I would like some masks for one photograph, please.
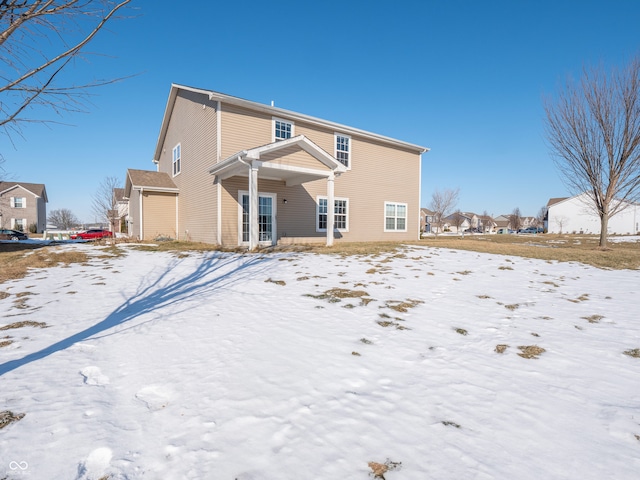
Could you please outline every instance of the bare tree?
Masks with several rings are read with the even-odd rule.
[[[452,223],[456,228],[456,233],[460,232],[461,225],[462,225],[464,221],[464,217],[459,209],[453,213],[450,217]]]
[[[107,221],[109,225],[109,228],[114,234],[115,239],[115,227],[119,221],[119,217],[116,197],[114,193],[114,189],[119,188],[121,183],[117,177],[106,177],[99,186],[94,196],[92,206],[93,212],[100,221]]]
[[[59,228],[64,230],[68,230],[73,228],[80,223],[78,219],[69,209],[62,208],[53,210],[48,214],[47,218],[47,222],[55,225]]]
[[[569,221],[569,219],[565,216],[559,216],[554,218],[554,221],[556,225],[559,229],[559,233],[562,234],[563,232],[563,227],[566,226]]]
[[[450,214],[450,213],[455,207],[458,201],[459,189],[455,189],[437,190],[433,193],[430,205],[430,209],[434,212],[433,219],[434,217],[434,224],[436,225],[435,234],[442,230],[443,219]]]
[[[83,111],[87,88],[111,83],[116,80],[101,80],[85,83],[66,85],[57,85],[60,74],[72,61],[81,57],[87,45],[130,0],[0,0],[0,61],[3,66],[0,84],[0,125],[7,134],[12,130],[19,133],[21,124],[26,122],[45,121],[27,117],[27,111],[42,106],[58,113],[65,111]]]
[[[535,218],[535,226],[541,228],[545,227],[544,226],[544,222],[547,215],[547,208],[548,207],[545,206],[541,207],[537,214]]]
[[[589,199],[589,206],[599,215],[601,223],[599,245],[604,248],[607,243],[607,229],[609,219],[640,198],[640,57],[636,57],[626,67],[606,72],[603,67],[584,69],[580,82],[569,82],[554,103],[550,98],[545,101],[547,138],[555,161],[568,188],[575,195],[586,193]]]
[[[509,216],[509,223],[512,229],[516,231],[517,232],[521,227],[522,223],[522,219],[520,210],[517,206]]]

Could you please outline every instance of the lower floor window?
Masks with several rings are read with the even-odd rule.
[[[407,231],[407,204],[403,203],[385,202],[385,231]]]
[[[340,198],[336,198],[334,201],[334,229],[346,231],[348,228],[348,199]],[[317,231],[327,231],[328,213],[328,199],[325,197],[318,197],[317,220]]]
[[[26,219],[11,219],[12,229],[19,231],[24,232],[26,228]]]

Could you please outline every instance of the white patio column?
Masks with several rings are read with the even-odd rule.
[[[251,162],[249,174],[249,250],[252,251],[257,248],[259,241],[258,210],[259,210],[258,189],[258,167],[257,162]]]
[[[335,176],[332,171],[327,179],[327,235],[326,246],[332,246],[334,239],[335,207],[334,184]]]

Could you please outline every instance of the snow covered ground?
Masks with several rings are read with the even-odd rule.
[[[0,479],[328,479],[368,479],[386,463],[385,479],[638,479],[640,470],[640,359],[624,353],[640,347],[640,271],[604,271],[587,266],[423,247],[409,247],[401,254],[349,257],[296,253],[243,255],[224,253],[169,254],[126,250],[126,256],[110,258],[94,245],[70,244],[59,249],[80,249],[93,255],[90,263],[35,271],[27,277],[0,285],[8,295],[0,301],[0,410],[26,415],[0,430]],[[545,349],[536,359],[519,356],[528,345]]]

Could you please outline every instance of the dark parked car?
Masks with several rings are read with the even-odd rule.
[[[107,230],[99,229],[91,229],[85,231],[79,232],[70,236],[71,239],[96,240],[95,239],[109,238],[113,236],[112,232]]]
[[[24,233],[20,231],[14,230],[4,229],[0,229],[0,240],[11,240],[15,241],[24,240],[28,240],[29,237]]]

